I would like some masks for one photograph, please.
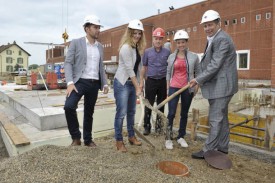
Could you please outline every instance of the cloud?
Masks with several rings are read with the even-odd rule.
[[[29,64],[44,64],[46,61],[46,52],[47,46],[24,44],[24,42],[63,43],[62,34],[66,28],[69,35],[69,40],[80,37],[85,35],[82,27],[84,16],[91,14],[99,16],[104,26],[104,30],[128,23],[131,19],[142,19],[157,14],[159,8],[161,13],[169,11],[169,6],[174,6],[175,9],[191,4],[202,1],[203,0],[175,0],[171,1],[165,0],[141,0],[137,1],[127,0],[100,0],[96,1],[86,0],[77,1],[71,0],[23,0],[11,0],[5,1],[5,5],[0,6],[0,10],[1,14],[0,19],[1,26],[0,33],[0,45],[11,43],[15,41],[24,49],[32,55],[30,58]]]

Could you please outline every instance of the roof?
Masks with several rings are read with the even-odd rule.
[[[0,48],[0,53],[6,50],[14,45],[18,47],[23,51],[29,55],[27,56],[31,56],[31,54],[29,53],[21,47],[14,41],[12,44],[8,43],[7,45],[1,45]]]

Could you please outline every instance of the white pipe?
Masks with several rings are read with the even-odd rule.
[[[38,70],[39,72],[45,87],[48,92],[48,89],[44,79],[41,72],[40,71],[39,67]]]

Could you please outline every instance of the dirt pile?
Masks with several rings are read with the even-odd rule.
[[[191,158],[191,153],[198,150],[202,147],[202,141],[192,142],[187,138],[189,144],[189,148],[181,148],[174,140],[174,150],[166,150],[164,147],[164,137],[150,135],[148,139],[156,145],[156,151],[144,142],[140,147],[130,145],[125,141],[128,152],[124,153],[117,152],[114,145],[114,141],[112,136],[94,140],[99,147],[93,149],[82,146],[80,147],[61,147],[48,145],[37,148],[16,157],[2,159],[0,162],[0,182],[95,182],[169,182],[237,182],[275,182],[275,176],[274,171],[275,165],[240,155],[230,152],[229,156],[233,163],[233,167],[228,170],[218,170],[211,167],[203,160],[195,160]],[[170,175],[166,175],[156,168],[157,163],[166,160],[182,162],[189,167],[190,175],[187,177],[177,177]]]

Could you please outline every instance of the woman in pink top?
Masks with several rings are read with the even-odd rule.
[[[181,88],[187,85],[190,80],[194,78],[194,72],[196,75],[198,71],[199,61],[199,57],[195,53],[188,51],[187,45],[189,37],[187,31],[180,30],[175,33],[174,39],[177,48],[174,53],[171,54],[168,59],[167,76],[166,75],[167,83],[167,88],[169,89],[168,94],[169,96],[176,92]],[[177,96],[168,103],[168,123],[169,121],[167,132],[168,130],[168,135],[166,136],[166,140],[165,145],[167,149],[173,149],[172,134],[173,123],[175,116],[179,99],[181,97],[181,111],[180,124],[177,138],[177,142],[183,147],[188,147],[188,145],[184,138],[186,134],[186,129],[188,114],[189,109],[196,89],[190,88],[181,93],[181,94]]]

